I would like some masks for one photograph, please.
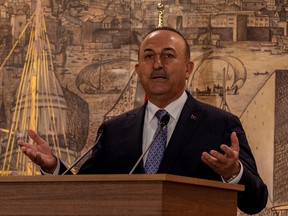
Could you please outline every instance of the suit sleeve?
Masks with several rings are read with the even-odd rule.
[[[229,122],[231,130],[230,132],[235,131],[239,140],[240,150],[239,158],[243,166],[243,174],[240,180],[239,184],[243,184],[245,187],[245,192],[238,192],[238,208],[242,211],[248,214],[254,214],[258,213],[264,209],[267,203],[268,196],[268,192],[267,187],[259,175],[254,157],[250,148],[244,131],[241,123],[237,116],[233,116],[232,121]]]

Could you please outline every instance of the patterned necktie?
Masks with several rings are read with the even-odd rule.
[[[168,112],[165,110],[158,110],[155,115],[157,117],[158,121],[158,126],[154,135],[154,140],[149,151],[144,168],[145,173],[149,174],[153,174],[157,172],[165,150],[167,141],[167,125],[164,126],[164,127],[160,125],[161,119]]]

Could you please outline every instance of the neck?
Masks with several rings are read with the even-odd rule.
[[[171,98],[167,98],[166,95],[158,95],[149,97],[148,95],[148,100],[152,103],[159,108],[163,109],[169,105],[171,103],[179,98],[184,93],[182,92],[179,94],[178,94]]]

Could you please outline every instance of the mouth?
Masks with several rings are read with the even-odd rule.
[[[151,79],[153,80],[160,79],[167,79],[167,77],[164,71],[162,70],[158,70],[160,71],[153,71],[151,75]]]
[[[164,76],[152,76],[151,78],[154,80],[159,79],[168,79]]]

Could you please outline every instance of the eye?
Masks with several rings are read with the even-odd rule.
[[[144,59],[153,59],[154,55],[153,53],[147,53],[144,55]]]
[[[164,53],[163,56],[165,59],[174,58],[175,57],[174,54],[170,53]]]

